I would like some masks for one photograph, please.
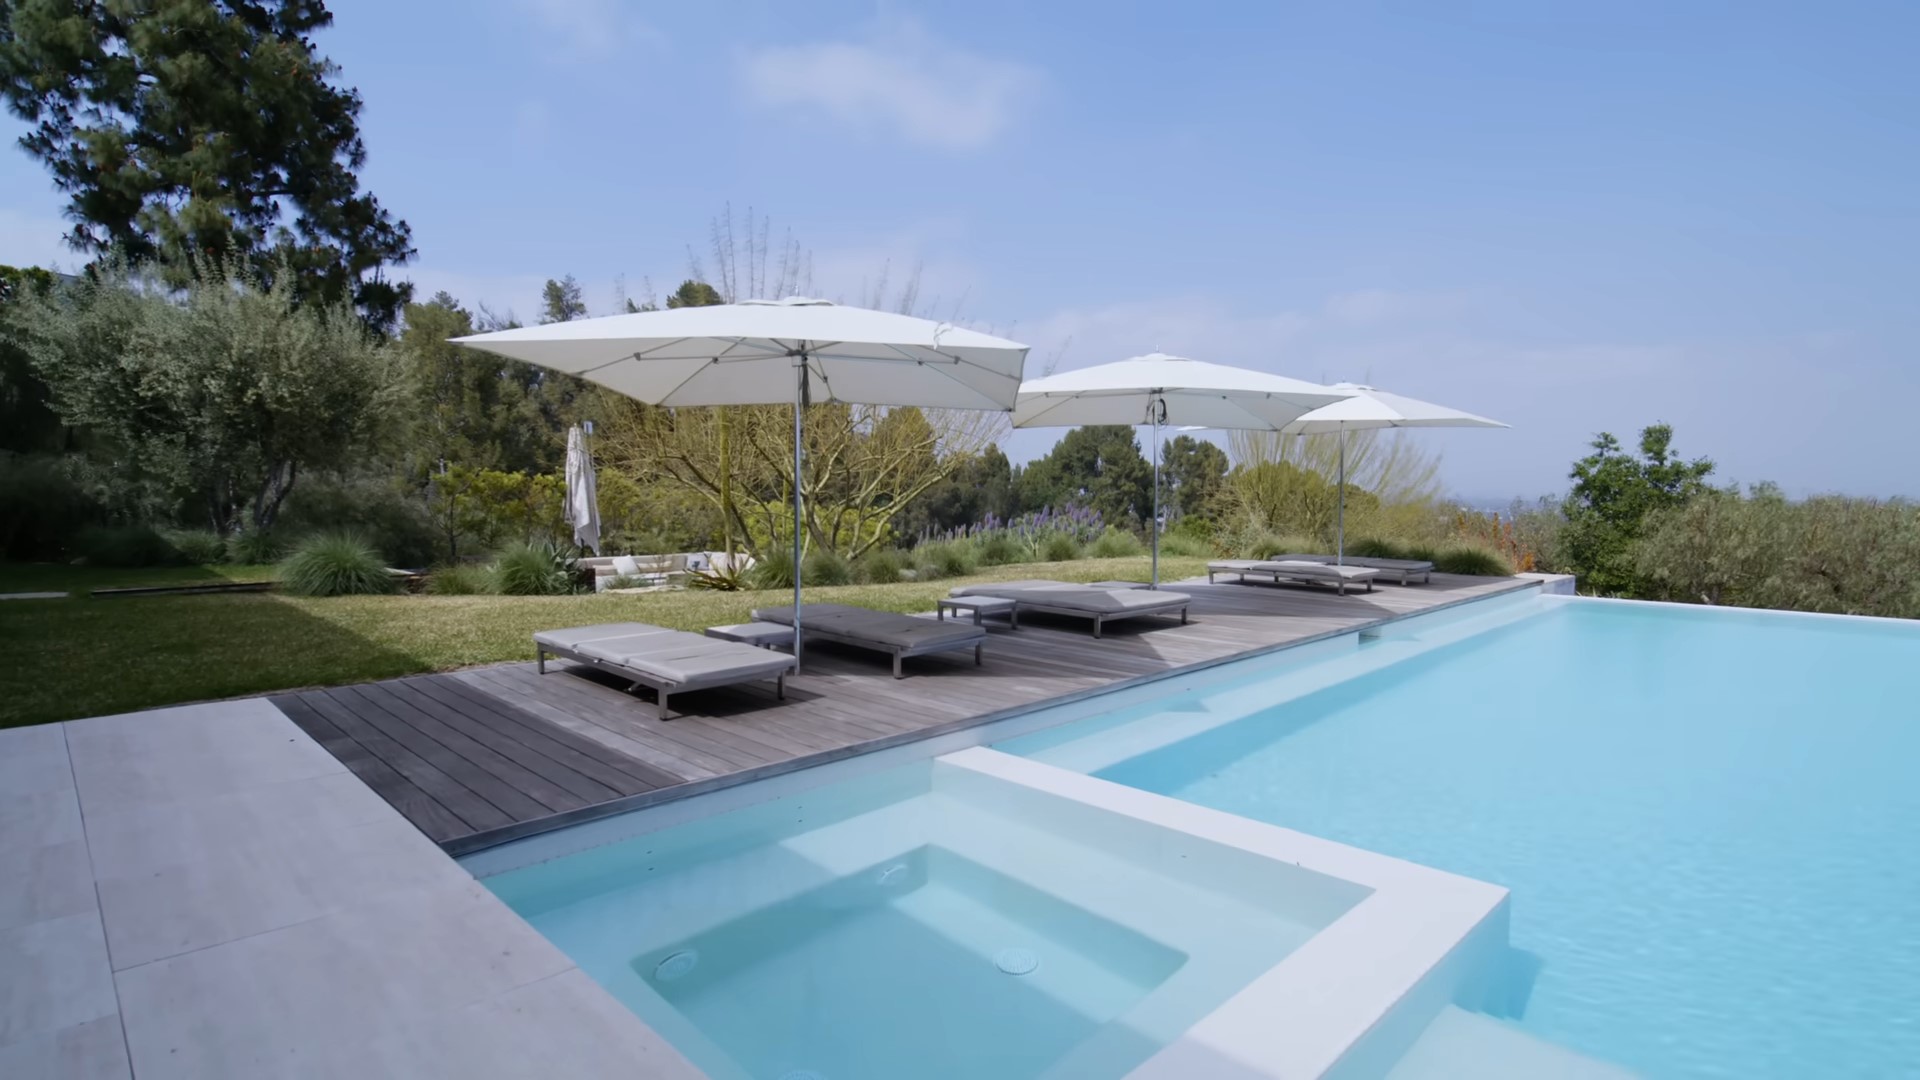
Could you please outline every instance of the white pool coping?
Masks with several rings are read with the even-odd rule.
[[[1386,1070],[1457,991],[1469,962],[1506,942],[1508,894],[1505,888],[980,747],[944,756],[939,762],[1061,796],[1112,814],[1165,827],[1373,890],[1365,898],[1128,1075],[1133,1080],[1190,1080],[1195,1077],[1316,1077]]]

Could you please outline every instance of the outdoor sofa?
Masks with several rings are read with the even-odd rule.
[[[1344,596],[1350,585],[1364,584],[1367,592],[1372,592],[1374,578],[1382,572],[1378,569],[1348,565],[1342,566],[1306,561],[1256,560],[1217,560],[1208,564],[1208,581],[1212,584],[1217,574],[1235,574],[1242,582],[1249,576],[1267,576],[1277,583],[1281,581],[1331,586]]]
[[[1348,556],[1342,558],[1321,554],[1280,554],[1265,561],[1282,562],[1312,562],[1327,565],[1342,565],[1369,568],[1381,571],[1380,581],[1384,582],[1393,576],[1400,585],[1411,585],[1416,583],[1427,584],[1435,567],[1432,562],[1424,560]]]
[[[1034,611],[1092,619],[1094,638],[1101,637],[1104,622],[1140,616],[1179,614],[1182,624],[1187,623],[1191,597],[1185,594],[1145,589],[1113,589],[1049,580],[1024,580],[963,586],[951,590],[951,595],[996,597],[1014,600],[1016,612]]]
[[[983,626],[929,620],[901,614],[835,604],[805,604],[801,606],[802,641],[820,640],[891,654],[894,678],[903,678],[902,661],[906,657],[971,648],[977,665],[983,662],[983,646],[988,634]],[[792,606],[754,609],[753,620],[790,626],[794,623]]]
[[[669,699],[672,694],[769,678],[775,679],[777,696],[784,699],[784,676],[795,669],[794,657],[747,645],[639,623],[615,623],[538,632],[533,635],[539,672],[545,674],[548,655],[575,661],[616,674],[657,691],[657,718],[670,720]]]

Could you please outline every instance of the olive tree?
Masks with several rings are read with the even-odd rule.
[[[217,532],[269,527],[304,471],[344,466],[385,419],[391,382],[389,353],[345,301],[330,305],[294,303],[290,276],[277,274],[271,286],[202,267],[187,288],[172,291],[122,269],[111,267],[15,305],[8,329],[49,389],[53,408],[66,424],[91,429],[115,483],[127,491],[143,484],[157,487]]]

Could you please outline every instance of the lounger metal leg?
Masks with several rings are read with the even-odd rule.
[[[777,673],[776,680],[776,693],[777,699],[784,700],[784,684],[785,672]]]
[[[536,647],[537,674],[546,674],[545,661],[546,655],[543,649]]]
[[[896,651],[893,655],[893,677],[897,679],[903,678],[902,667],[902,655]]]
[[[669,708],[669,693],[664,689],[658,690],[657,719],[664,722],[671,719]]]
[[[976,666],[981,666],[983,663],[983,644],[977,643],[974,650],[976,662]]]
[[[1009,610],[1010,630],[1018,630],[1018,608],[1017,603]]]
[[[1093,636],[1097,639],[1101,638],[1102,634],[1102,619],[1097,616],[1093,619]]]
[[[1180,609],[1181,621],[1181,625],[1187,625],[1189,621],[1189,617],[1188,608],[1183,607]]]

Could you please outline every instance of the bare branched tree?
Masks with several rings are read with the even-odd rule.
[[[1273,432],[1230,431],[1227,444],[1235,468],[1228,481],[1229,497],[1247,525],[1320,537],[1331,533],[1338,495],[1340,446],[1337,435],[1284,436]],[[1425,529],[1434,518],[1441,496],[1439,476],[1440,456],[1399,430],[1365,429],[1346,433],[1347,534],[1408,537]]]

